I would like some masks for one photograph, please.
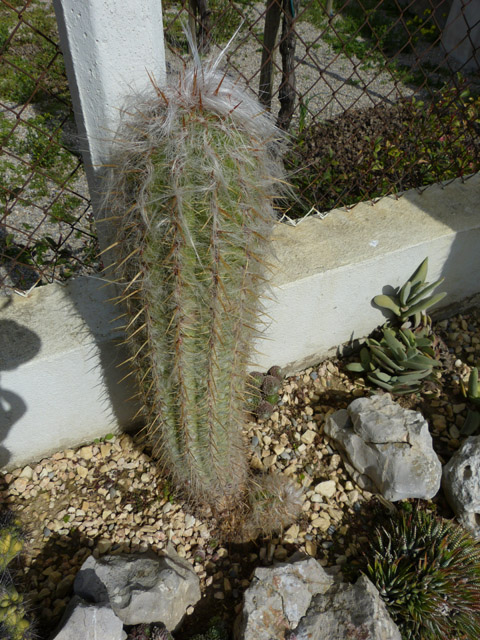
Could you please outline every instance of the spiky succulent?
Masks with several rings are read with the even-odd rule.
[[[400,395],[417,391],[420,387],[422,380],[432,379],[434,368],[439,366],[440,362],[434,359],[433,336],[429,334],[426,328],[413,332],[407,328],[394,330],[393,328],[383,327],[382,336],[379,341],[372,338],[366,339],[365,344],[360,351],[360,362],[348,363],[346,368],[353,372],[364,373],[370,382],[395,394]]]
[[[0,521],[0,637],[4,640],[26,640],[32,637],[32,626],[30,621],[27,617],[27,612],[23,596],[19,594],[13,583],[9,568],[10,563],[19,555],[23,548],[23,537],[19,526],[11,513],[7,512],[1,516]]]
[[[435,288],[444,281],[444,277],[431,284],[425,282],[428,269],[428,258],[425,259],[414,272],[403,286],[396,288],[393,294],[384,294],[378,295],[373,298],[373,303],[394,313],[395,319],[401,324],[408,322],[411,328],[428,325],[430,320],[426,313],[426,310],[436,304],[444,298],[447,293],[440,293],[431,295]]]
[[[250,481],[250,489],[248,495],[249,502],[247,515],[244,521],[240,524],[237,536],[238,540],[253,540],[260,535],[270,535],[282,529],[293,521],[301,511],[303,499],[302,489],[299,484],[290,479],[274,474],[263,474],[252,477]]]
[[[283,180],[283,168],[280,157],[282,136],[263,109],[243,88],[218,69],[219,60],[202,65],[197,56],[195,63],[181,74],[177,84],[158,89],[156,97],[136,97],[126,112],[111,158],[104,206],[107,217],[116,221],[115,266],[128,319],[125,332],[137,373],[149,441],[154,453],[180,489],[194,501],[208,504],[221,519],[245,505],[249,485],[247,459],[244,444],[245,405],[251,391],[247,370],[261,312],[270,237],[276,218],[272,203]]]
[[[392,617],[400,629],[404,640],[448,640],[460,638],[464,640],[477,640],[480,633],[480,545],[460,526],[452,522],[438,517],[432,513],[415,509],[411,514],[398,510],[382,527],[377,529],[364,553],[364,572],[376,586]]]

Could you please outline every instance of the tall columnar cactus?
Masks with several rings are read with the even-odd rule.
[[[26,609],[22,595],[19,594],[14,585],[9,570],[9,564],[16,558],[23,548],[23,543],[19,526],[15,522],[11,514],[1,514],[0,521],[0,637],[4,640],[27,640],[32,637],[32,626],[26,615]]]
[[[218,510],[235,506],[248,486],[248,471],[242,436],[248,390],[246,370],[261,308],[259,297],[264,285],[269,241],[275,218],[271,199],[283,182],[279,154],[281,135],[254,99],[216,68],[219,61],[202,67],[198,61],[183,73],[176,86],[157,91],[155,99],[135,99],[118,133],[105,202],[106,215],[117,220],[117,270],[128,315],[127,332],[147,414],[149,438],[155,454],[162,459],[178,485],[196,500],[208,502]]]

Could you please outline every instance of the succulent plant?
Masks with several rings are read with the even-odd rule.
[[[376,531],[363,555],[364,571],[376,586],[392,617],[400,629],[404,640],[433,640],[457,638],[464,640],[476,640],[480,633],[480,546],[466,530],[452,522],[438,517],[432,513],[415,509],[411,514],[398,510]]]
[[[470,373],[467,386],[461,381],[462,392],[465,398],[475,405],[480,405],[480,389],[478,377],[478,367],[473,367]],[[466,418],[461,429],[461,435],[472,435],[476,433],[480,430],[480,412],[477,410],[468,409]]]
[[[470,373],[468,382],[466,388],[463,382],[461,383],[463,395],[471,402],[475,404],[480,404],[480,394],[479,375],[477,367],[473,367]]]
[[[276,405],[279,399],[278,392],[281,386],[283,378],[280,366],[274,365],[268,370],[266,374],[256,371],[250,372],[247,379],[247,389],[246,398],[247,410],[256,418],[262,420],[268,419],[273,412]]]
[[[251,478],[250,483],[248,514],[243,522],[239,525],[238,540],[253,540],[260,535],[270,535],[282,529],[293,521],[298,515],[301,510],[303,501],[301,486],[292,480],[275,474],[261,474]]]
[[[194,635],[190,640],[230,640],[231,636],[228,630],[226,623],[218,616],[216,616],[210,620],[208,629],[203,633]]]
[[[4,640],[26,640],[32,638],[32,624],[28,618],[23,596],[19,594],[13,583],[8,565],[19,555],[23,548],[23,540],[20,528],[11,513],[7,512],[1,516],[0,527],[0,637]]]
[[[396,288],[393,294],[388,295],[384,294],[378,295],[373,298],[373,302],[380,307],[391,311],[401,324],[408,322],[411,328],[415,328],[430,324],[430,320],[426,313],[426,310],[436,304],[445,297],[446,293],[441,293],[430,295],[438,285],[443,283],[444,277],[431,284],[425,282],[428,269],[428,258],[426,258],[419,266],[403,286]]]
[[[247,501],[248,468],[243,436],[246,401],[257,402],[253,377],[246,374],[261,311],[261,294],[265,289],[266,259],[270,250],[269,239],[276,218],[272,203],[284,180],[280,155],[282,136],[254,98],[218,69],[219,60],[203,65],[196,56],[194,65],[182,73],[178,85],[159,90],[154,98],[137,97],[125,114],[109,164],[104,209],[117,228],[115,269],[127,315],[126,334],[136,371],[151,448],[179,489],[192,500],[210,505],[216,514],[232,513]]]
[[[432,379],[434,368],[440,365],[440,362],[434,359],[433,336],[429,334],[426,328],[414,332],[407,328],[394,330],[388,327],[383,327],[380,341],[370,338],[366,339],[365,346],[360,351],[360,362],[349,363],[345,366],[349,371],[366,374],[369,381],[395,394],[400,395],[417,391],[420,387],[422,380]]]

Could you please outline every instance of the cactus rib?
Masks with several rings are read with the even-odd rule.
[[[265,285],[265,266],[269,240],[275,218],[271,201],[282,180],[281,162],[271,151],[279,148],[281,135],[256,102],[213,65],[200,68],[198,64],[185,71],[178,87],[167,87],[152,99],[136,97],[136,109],[126,109],[126,117],[118,135],[104,205],[117,218],[116,269],[125,292],[123,299],[128,309],[127,333],[145,404],[149,438],[155,455],[161,458],[169,472],[190,497],[216,506],[238,501],[248,485],[246,457],[242,437],[246,399],[253,393],[246,372],[261,310],[260,295]]]

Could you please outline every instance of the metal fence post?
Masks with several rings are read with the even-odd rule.
[[[53,0],[60,38],[60,45],[64,55],[67,74],[94,213],[98,216],[98,201],[101,191],[99,176],[108,151],[110,141],[117,127],[125,96],[133,92],[148,89],[150,73],[159,85],[164,84],[166,76],[161,0],[130,0],[120,3],[116,0]],[[109,242],[107,225],[97,225],[101,248],[105,248]]]

